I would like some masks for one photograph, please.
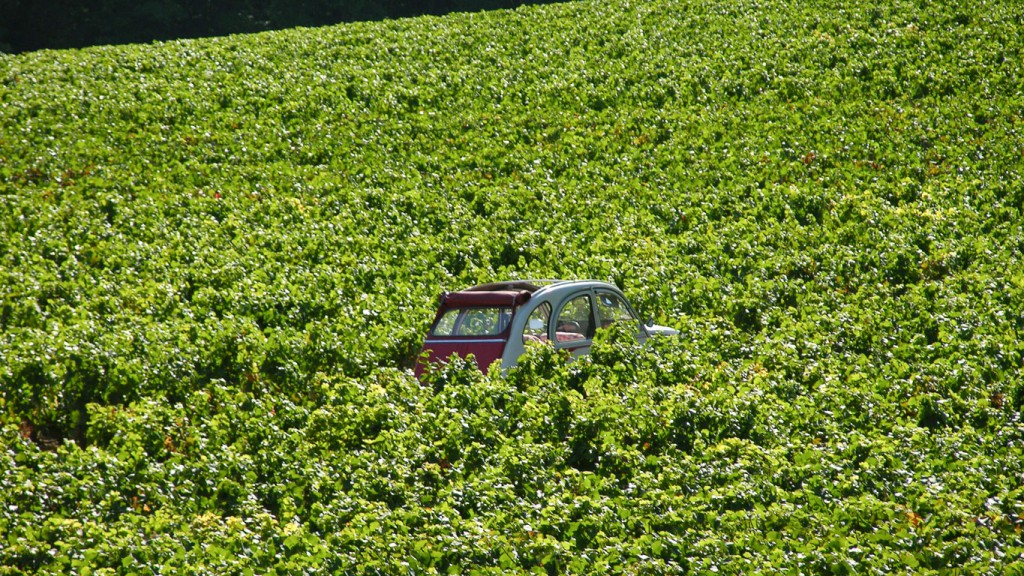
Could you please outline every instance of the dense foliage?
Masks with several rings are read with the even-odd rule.
[[[1024,8],[1014,2],[896,2],[889,6],[768,0],[579,2],[505,12],[405,20],[152,45],[0,57],[0,573],[536,572],[543,573],[1021,573],[1024,569],[1024,374],[1024,177]],[[684,333],[640,349],[623,332],[604,333],[592,356],[573,363],[541,346],[505,377],[454,362],[417,383],[409,371],[439,291],[508,277],[593,277],[618,283],[643,313]]]

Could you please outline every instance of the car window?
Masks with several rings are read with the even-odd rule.
[[[437,322],[432,332],[432,334],[440,336],[448,336],[453,335],[457,318],[459,314],[460,310],[447,310]]]
[[[548,323],[551,313],[551,306],[549,302],[544,302],[533,311],[528,318],[523,333],[523,342],[536,341],[548,341]]]
[[[593,335],[593,316],[591,304],[591,299],[589,295],[580,295],[570,300],[561,310],[555,323],[556,335],[559,341],[568,341],[584,339],[590,339]]]
[[[616,295],[611,293],[598,293],[596,300],[598,313],[602,328],[606,327],[615,322],[636,320],[630,312],[628,307],[622,299]]]
[[[501,334],[507,326],[511,317],[511,308],[468,308],[464,309],[448,309],[437,322],[431,333],[436,336],[488,336]]]

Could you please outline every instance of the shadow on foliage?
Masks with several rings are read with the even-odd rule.
[[[522,5],[554,3],[558,0],[463,0],[430,0],[422,2],[403,0],[300,0],[296,2],[281,0],[227,0],[223,2],[211,2],[207,0],[155,0],[140,3],[117,0],[84,3],[67,0],[58,0],[42,3],[25,0],[14,0],[0,4],[0,52],[18,53],[44,49],[68,49],[97,45],[136,43],[239,34],[304,26],[311,27],[358,21],[371,21],[462,12],[515,8]]]

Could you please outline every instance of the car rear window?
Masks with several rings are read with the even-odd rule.
[[[511,318],[511,308],[503,307],[484,307],[479,308],[447,309],[438,320],[431,333],[435,336],[494,336],[503,333],[508,325]]]

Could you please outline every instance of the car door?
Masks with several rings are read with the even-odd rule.
[[[556,313],[552,315],[550,331],[551,339],[557,348],[569,350],[575,356],[587,354],[591,347],[596,324],[592,293],[588,290],[572,294],[561,303]]]
[[[636,330],[638,338],[642,342],[645,338],[646,334],[643,330],[641,322],[623,297],[610,290],[595,289],[595,306],[597,313],[598,328],[606,328],[615,323],[626,323]]]

